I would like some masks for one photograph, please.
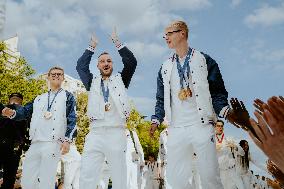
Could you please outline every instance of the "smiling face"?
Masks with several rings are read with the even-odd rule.
[[[165,30],[164,39],[165,39],[167,44],[170,49],[176,49],[179,45],[180,44],[186,41],[187,41],[188,37],[188,29],[186,23],[182,21],[176,21],[167,26]]]
[[[103,53],[99,56],[98,60],[98,64],[97,66],[100,71],[100,72],[103,78],[104,77],[109,77],[112,73],[113,69],[113,65],[112,60],[109,54],[107,53]]]
[[[50,84],[50,86],[53,86],[51,87],[57,88],[61,87],[61,85],[64,80],[64,73],[63,69],[59,68],[51,68],[48,74],[48,80]]]

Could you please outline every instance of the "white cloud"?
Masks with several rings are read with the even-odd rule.
[[[252,27],[258,25],[266,27],[276,25],[284,24],[284,3],[283,3],[278,6],[273,7],[273,6],[266,5],[260,8],[253,11],[253,13],[247,16],[244,21],[250,27]]]
[[[232,0],[231,5],[233,7],[238,7],[242,2],[242,0]]]
[[[161,0],[160,2],[165,9],[172,10],[181,10],[194,11],[203,9],[211,6],[211,4],[209,0],[174,0],[176,1],[170,0]]]
[[[146,60],[150,58],[153,59],[159,58],[160,59],[166,56],[168,51],[168,49],[166,46],[166,44],[163,46],[157,43],[152,42],[146,43],[139,41],[131,41],[127,43],[127,44],[132,51],[133,49],[133,52],[138,59],[145,60],[146,58]]]

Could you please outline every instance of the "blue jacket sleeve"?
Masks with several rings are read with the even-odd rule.
[[[77,119],[76,114],[76,102],[73,94],[67,91],[66,92],[67,97],[66,108],[66,113],[67,123],[67,127],[65,135],[65,137],[69,139],[72,139],[77,136],[73,133],[77,133],[76,130],[76,123]]]
[[[121,73],[121,76],[123,81],[126,88],[128,88],[133,75],[136,69],[137,63],[137,61],[135,57],[131,51],[126,47],[123,47],[123,48],[119,50],[119,53],[122,58],[122,61],[124,65],[124,67]]]
[[[33,113],[33,101],[29,103],[28,103],[24,106],[17,106],[16,113],[15,117],[13,118],[12,119],[16,121],[18,121],[27,120],[31,118]]]
[[[160,124],[161,123],[162,123],[165,116],[164,103],[164,87],[163,80],[161,72],[161,69],[160,69],[158,74],[157,81],[157,85],[156,100],[155,111],[155,115],[152,115],[151,119],[154,120],[158,120]]]
[[[219,117],[219,115],[221,111],[224,107],[228,106],[228,93],[225,87],[223,79],[218,65],[216,62],[216,61],[206,54],[202,53],[204,56],[206,60],[208,72],[208,78],[209,88],[212,99],[213,107],[215,111],[215,112]]]
[[[90,71],[89,67],[91,60],[92,56],[94,53],[86,49],[82,56],[78,59],[76,69],[79,75],[79,76],[83,83],[87,91],[89,91],[91,86],[92,78],[93,80],[93,75]]]

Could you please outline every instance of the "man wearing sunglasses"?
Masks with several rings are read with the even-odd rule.
[[[197,154],[197,170],[200,175],[201,185],[203,189],[222,189],[223,187],[220,180],[220,176],[217,158],[216,154],[213,123],[217,120],[216,113],[219,117],[228,119],[231,123],[239,121],[235,114],[229,107],[227,98],[228,96],[218,65],[211,57],[190,47],[188,43],[188,28],[185,22],[181,21],[174,21],[166,27],[164,38],[169,48],[176,51],[168,60],[164,62],[158,74],[155,113],[152,117],[152,124],[149,135],[153,135],[157,127],[163,120],[165,116],[169,123],[168,131],[167,152],[167,163],[166,174],[168,183],[175,189],[182,189],[187,188],[188,181],[192,176],[192,162],[188,160],[193,156],[193,151]]]
[[[29,103],[23,107],[17,107],[16,111],[7,107],[2,110],[2,115],[17,121],[31,119],[29,134],[31,145],[26,154],[23,166],[23,175],[21,184],[24,189],[49,189],[54,188],[57,167],[61,154],[59,153],[65,154],[69,151],[70,143],[75,136],[73,134],[76,129],[75,99],[71,92],[65,91],[61,88],[62,83],[64,80],[64,72],[62,68],[54,67],[48,71],[48,77],[49,91],[36,97],[33,102]]]
[[[127,189],[127,174],[126,154],[127,138],[125,130],[126,120],[129,116],[131,110],[128,97],[127,96],[127,89],[129,85],[136,68],[137,62],[132,52],[125,46],[121,44],[114,29],[111,38],[121,57],[124,67],[121,73],[113,74],[113,62],[109,53],[105,52],[101,53],[98,57],[97,67],[100,71],[100,75],[94,75],[91,73],[89,68],[91,60],[97,46],[98,41],[95,35],[92,36],[90,45],[79,59],[76,68],[81,79],[88,92],[88,104],[87,113],[90,120],[90,131],[87,135],[82,156],[80,179],[80,189],[86,189],[99,184],[102,166],[106,158],[109,164],[112,180],[113,189]]]

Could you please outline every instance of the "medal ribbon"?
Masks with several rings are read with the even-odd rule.
[[[221,136],[221,138],[220,140],[217,134],[216,135],[216,136],[218,143],[222,143],[222,142],[224,138],[224,132]]]
[[[109,90],[108,85],[106,88],[102,79],[101,81],[101,87],[104,98],[104,102],[107,103],[108,102],[109,94]]]
[[[52,106],[56,97],[63,89],[61,87],[55,94],[50,104],[50,96],[51,90],[48,91],[48,104],[47,111],[50,112]]]
[[[177,61],[177,66],[178,72],[180,79],[180,83],[181,89],[185,89],[183,81],[185,81],[187,86],[186,87],[190,86],[189,85],[188,81],[187,83],[189,77],[190,69],[190,68],[189,64],[194,53],[194,49],[193,51],[190,47],[188,53],[186,56],[186,58],[183,66],[181,66],[178,55],[176,55]]]

